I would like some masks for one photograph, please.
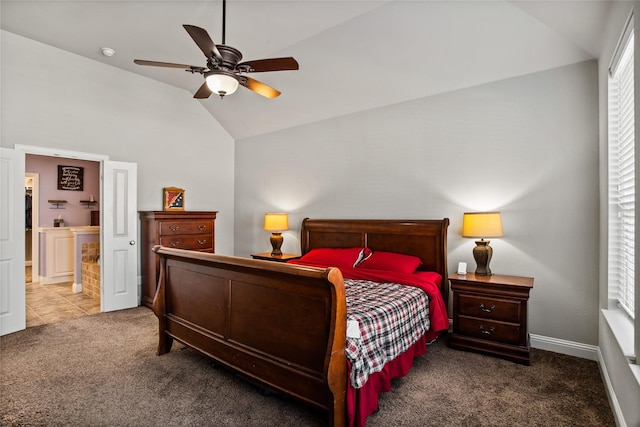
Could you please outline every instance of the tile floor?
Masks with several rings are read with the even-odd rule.
[[[72,282],[43,285],[37,282],[31,284],[31,269],[27,266],[26,277],[26,321],[27,327],[31,327],[51,323],[73,318],[81,317],[100,312],[100,304],[98,300],[81,293],[77,293],[72,292]]]

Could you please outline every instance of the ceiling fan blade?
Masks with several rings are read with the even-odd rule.
[[[212,55],[221,62],[222,57],[211,37],[209,35],[207,31],[199,27],[191,25],[184,24],[183,26],[207,58],[208,59],[212,59]]]
[[[274,58],[248,61],[238,64],[237,68],[240,69],[244,68],[248,72],[267,72],[274,71],[295,70],[299,70],[299,63],[292,57],[284,57],[280,58]]]
[[[263,83],[251,78],[246,76],[242,76],[239,81],[241,85],[267,98],[272,99],[278,97],[281,93],[281,92]]]
[[[139,65],[154,66],[162,67],[179,68],[188,70],[195,69],[199,69],[203,67],[197,67],[184,64],[170,63],[166,62],[150,61],[146,60],[134,59],[134,63]]]
[[[194,95],[194,98],[199,99],[205,99],[209,97],[212,93],[207,84],[206,81],[203,84]]]

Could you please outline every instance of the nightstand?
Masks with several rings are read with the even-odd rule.
[[[251,258],[255,259],[278,262],[286,262],[290,260],[297,259],[301,257],[301,255],[289,254],[283,254],[279,256],[272,256],[270,252],[265,252],[263,253],[251,254]]]
[[[453,298],[453,331],[449,339],[449,346],[455,349],[477,351],[494,355],[525,365],[530,365],[530,346],[527,325],[527,304],[534,279],[529,277],[509,276],[501,275],[477,276],[471,272],[465,275],[453,274],[449,276]]]

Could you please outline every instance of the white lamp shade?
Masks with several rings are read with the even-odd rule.
[[[237,89],[239,85],[238,80],[231,76],[226,74],[218,73],[211,73],[206,76],[206,81],[207,85],[212,92],[221,95],[228,95],[234,93]]]
[[[264,229],[267,231],[281,231],[288,230],[288,213],[266,213],[264,220]]]
[[[472,238],[482,238],[503,237],[503,231],[500,212],[473,212],[471,213],[464,213],[463,217],[462,236]]]

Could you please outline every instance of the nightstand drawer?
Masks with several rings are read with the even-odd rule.
[[[211,233],[214,225],[213,221],[207,220],[203,220],[199,221],[161,221],[158,226],[159,231],[159,235],[164,236],[177,235],[194,234]]]
[[[213,252],[213,241],[211,235],[198,235],[196,236],[172,236],[160,237],[159,242],[160,245],[173,248],[203,251],[209,251]]]
[[[459,306],[458,311],[460,315],[465,315],[509,322],[519,323],[521,316],[521,305],[519,301],[499,299],[485,296],[476,296],[461,293],[458,297]]]
[[[516,345],[520,344],[520,330],[521,326],[518,324],[508,324],[484,319],[480,319],[463,316],[459,316],[457,332],[469,336]]]

